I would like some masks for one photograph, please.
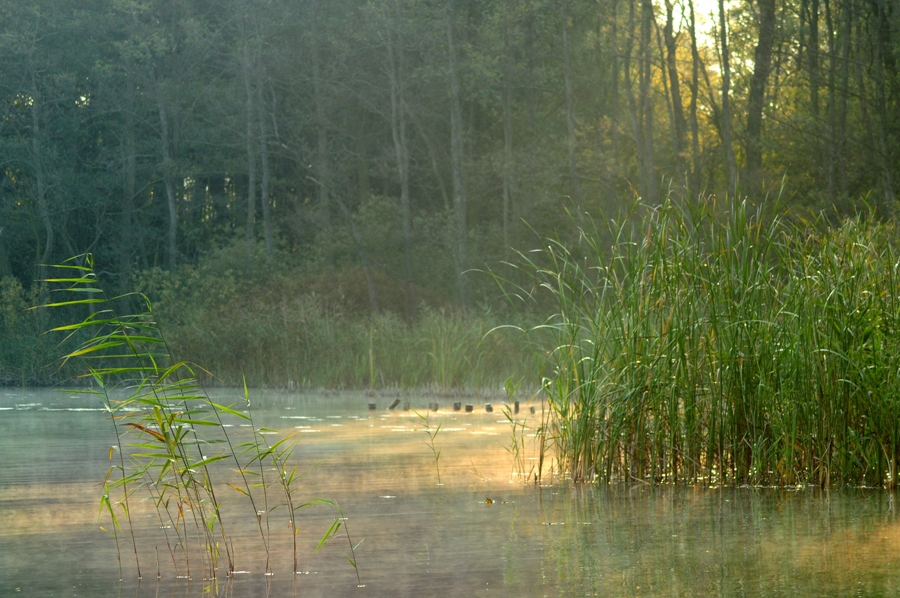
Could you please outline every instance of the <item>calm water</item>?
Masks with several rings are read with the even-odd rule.
[[[339,501],[353,539],[363,587],[358,589],[354,572],[345,559],[346,539],[334,540],[314,555],[314,547],[335,514],[325,505],[301,510],[301,575],[291,575],[290,532],[278,509],[271,515],[273,576],[264,576],[265,557],[255,530],[255,518],[239,494],[222,490],[240,574],[216,587],[202,580],[176,579],[148,502],[133,505],[144,579],[139,582],[129,544],[123,543],[124,582],[120,584],[114,540],[99,528],[111,526],[98,512],[99,485],[106,473],[113,429],[92,399],[44,391],[0,390],[0,596],[346,596],[722,596],[900,595],[900,523],[891,494],[881,491],[801,492],[749,489],[654,489],[644,486],[604,488],[558,484],[542,488],[524,484],[507,449],[510,427],[500,412],[486,413],[479,403],[473,414],[453,413],[447,399],[429,420],[442,426],[434,442],[440,450],[441,487],[420,421],[409,413],[386,411],[391,398],[378,398],[378,411],[368,411],[364,395],[257,394],[253,411],[258,423],[299,437],[295,459],[305,471],[300,500],[322,497]],[[424,411],[429,398],[411,403]]]

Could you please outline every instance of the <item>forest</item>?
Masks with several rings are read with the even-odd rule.
[[[113,293],[140,290],[150,297],[175,349],[235,383],[243,371],[251,383],[294,386],[476,386],[527,371],[530,359],[512,336],[484,334],[509,319],[494,278],[484,274],[553,238],[570,238],[580,218],[621,215],[635,204],[699,203],[709,198],[775,205],[796,216],[824,214],[834,222],[865,209],[887,222],[894,214],[900,157],[900,10],[892,0],[461,0],[17,0],[0,6],[0,384],[44,384],[59,375],[47,365],[58,341],[42,335],[50,316],[25,309],[42,301],[49,264],[91,252],[103,285]]]

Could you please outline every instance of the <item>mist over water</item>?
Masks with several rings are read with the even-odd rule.
[[[900,529],[892,494],[882,490],[792,491],[747,488],[653,488],[643,483],[605,487],[560,483],[538,487],[519,476],[508,451],[510,426],[499,412],[486,413],[483,399],[470,398],[474,413],[453,412],[448,398],[428,417],[440,452],[441,486],[421,421],[411,412],[386,410],[394,397],[369,398],[362,394],[299,395],[279,393],[252,393],[255,424],[299,436],[293,459],[307,472],[300,482],[300,501],[327,497],[341,504],[353,542],[363,588],[343,555],[349,550],[346,538],[340,535],[314,554],[316,544],[335,514],[321,506],[300,510],[300,575],[291,575],[290,534],[283,511],[270,512],[272,576],[265,576],[265,554],[243,496],[218,490],[234,547],[237,576],[226,578],[222,559],[219,581],[177,579],[156,515],[137,489],[132,502],[143,579],[138,581],[130,546],[120,532],[124,581],[120,583],[114,540],[99,528],[112,529],[97,507],[114,430],[92,399],[47,391],[11,390],[0,393],[0,536],[0,595],[55,596],[293,596],[443,596],[832,595],[891,595],[900,591],[900,573],[895,565],[900,551]],[[422,413],[433,398],[410,398],[412,408]],[[220,390],[216,400],[236,399],[240,393]],[[190,545],[189,557],[199,564],[202,550]],[[526,464],[535,455],[526,437]]]

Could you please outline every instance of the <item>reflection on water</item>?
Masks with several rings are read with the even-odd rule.
[[[356,576],[344,558],[347,538],[336,538],[317,554],[314,547],[335,514],[323,505],[301,510],[300,575],[291,575],[290,533],[283,510],[272,512],[271,578],[264,576],[265,559],[253,516],[237,493],[222,494],[235,543],[236,568],[246,572],[212,586],[202,580],[176,580],[163,535],[148,503],[134,505],[144,578],[139,584],[129,544],[122,542],[124,581],[120,585],[114,540],[99,528],[110,524],[98,515],[98,497],[114,432],[93,399],[40,391],[0,390],[0,596],[203,596],[210,593],[226,596],[549,596],[900,595],[900,525],[890,493],[868,489],[833,492],[738,489],[651,488],[643,485],[609,488],[560,484],[542,488],[523,484],[506,449],[510,428],[500,413],[450,411],[450,401],[429,419],[442,427],[434,442],[439,449],[442,486],[438,486],[433,457],[420,421],[411,413],[385,410],[392,399],[380,400],[379,410],[369,411],[362,395],[305,396],[266,393],[254,403],[255,424],[297,434],[296,460],[305,474],[298,499],[331,498],[341,503],[353,539],[364,588],[357,588]]]

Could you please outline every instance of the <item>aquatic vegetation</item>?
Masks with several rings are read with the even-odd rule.
[[[414,413],[419,419],[424,431],[428,437],[426,443],[431,451],[436,472],[438,486],[442,485],[440,473],[440,465],[441,449],[437,448],[435,441],[437,436],[441,430],[442,423],[438,423],[437,427],[432,427],[427,413],[424,415],[415,410]]]
[[[501,410],[510,427],[509,443],[506,448],[513,460],[513,473],[521,477],[526,484],[533,476],[536,483],[539,479],[540,475],[533,466],[526,471],[526,450],[525,432],[533,429],[527,422],[527,418],[519,416],[519,401],[515,399],[522,381],[520,380],[515,382],[510,377],[504,385],[507,398],[507,403],[502,406]],[[539,458],[539,466],[544,460]]]
[[[140,552],[143,547],[136,537],[133,511],[143,492],[154,507],[176,577],[191,578],[199,574],[206,580],[217,579],[223,557],[226,576],[235,573],[235,548],[224,512],[224,492],[235,491],[248,501],[266,557],[265,574],[272,574],[269,562],[271,546],[270,514],[280,507],[288,509],[293,549],[293,572],[298,572],[297,511],[315,504],[330,504],[340,515],[321,539],[320,547],[347,524],[336,502],[321,498],[300,504],[295,498],[300,477],[296,467],[289,464],[295,445],[290,435],[268,445],[265,434],[274,431],[255,427],[249,412],[249,392],[244,384],[244,404],[225,405],[214,402],[197,380],[198,366],[175,359],[158,327],[149,301],[138,293],[109,298],[98,283],[91,255],[84,255],[53,268],[62,274],[45,282],[54,285],[53,293],[64,297],[41,306],[74,313],[88,311],[86,318],[51,329],[63,333],[78,346],[62,358],[63,365],[80,360],[87,372],[82,376],[91,385],[80,392],[97,395],[108,413],[116,436],[99,506],[109,515],[117,548],[123,527],[131,543],[138,577],[142,576]],[[240,433],[228,431],[234,425],[249,425],[251,438],[242,440]],[[280,488],[283,499],[276,502],[271,489]],[[277,481],[266,477],[275,471]],[[356,570],[356,559],[349,560]]]
[[[624,219],[586,222],[575,241],[548,240],[543,251],[521,255],[519,268],[533,283],[530,287],[505,285],[510,297],[552,302],[556,314],[530,332],[553,337],[552,349],[539,367],[549,418],[541,430],[563,468],[575,480],[628,480],[722,484],[896,485],[900,474],[900,271],[896,228],[867,213],[832,226],[823,221],[793,218],[742,202],[711,199],[693,205],[670,200],[655,208],[638,203]]]

